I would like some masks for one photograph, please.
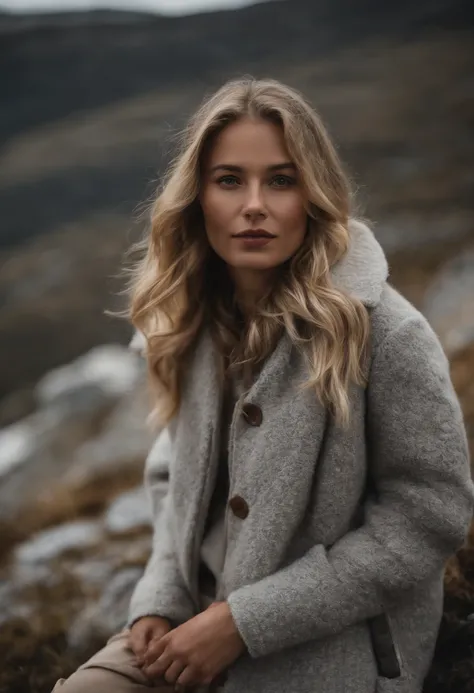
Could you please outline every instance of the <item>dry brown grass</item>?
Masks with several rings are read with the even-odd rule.
[[[452,360],[451,367],[452,378],[462,405],[470,448],[472,462],[474,466],[474,343],[461,350]]]
[[[452,610],[456,604],[461,610],[461,614],[467,615],[474,611],[474,521],[473,521],[464,547],[459,550],[447,563],[445,574],[445,595],[450,604]]]
[[[432,665],[424,687],[424,693],[474,693],[474,620],[469,620],[468,616],[474,613],[474,520],[465,545],[447,562],[445,574],[444,612]]]
[[[35,586],[26,591],[23,596],[26,602],[34,605],[34,611],[29,618],[13,618],[0,628],[0,693],[50,693],[57,679],[70,675],[83,660],[104,644],[102,641],[91,642],[87,652],[75,653],[71,652],[67,645],[66,634],[71,621],[81,608],[83,600],[80,585],[66,573],[58,577],[53,586]]]
[[[82,584],[64,568],[64,563],[59,558],[51,568],[52,581],[28,585],[16,596],[17,602],[31,608],[31,615],[26,618],[15,617],[0,626],[0,693],[50,693],[57,679],[68,676],[84,661],[105,644],[101,635],[91,639],[78,651],[72,651],[67,642],[67,634],[73,620],[90,600],[99,597],[98,587],[91,587],[86,590]],[[143,474],[143,464],[138,460],[135,468],[99,477],[80,486],[65,488],[59,484],[40,502],[21,517],[21,521],[0,527],[2,542],[0,561],[5,566],[8,562],[9,551],[33,532],[77,518],[99,516],[116,496],[141,482]],[[118,538],[115,553],[110,557],[111,563],[117,570],[132,566],[144,566],[148,558],[148,553],[141,549],[132,555],[120,549],[122,538]],[[105,555],[111,548],[110,542],[105,538],[100,545],[76,555],[72,552],[61,558],[75,561]],[[127,542],[133,541],[133,533],[125,538]]]

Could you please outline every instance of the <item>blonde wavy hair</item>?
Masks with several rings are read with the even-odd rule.
[[[369,316],[362,303],[332,285],[330,269],[347,251],[349,243],[348,223],[351,194],[349,184],[335,150],[319,116],[298,92],[274,80],[243,79],[227,83],[201,105],[182,134],[178,155],[172,163],[151,209],[151,227],[144,242],[144,256],[133,269],[130,290],[129,320],[146,338],[148,367],[156,395],[154,413],[162,424],[168,422],[179,410],[183,379],[190,354],[203,327],[208,326],[226,368],[256,368],[272,351],[285,329],[294,345],[305,352],[309,366],[309,378],[304,387],[311,387],[338,422],[345,425],[350,421],[349,391],[352,383],[365,383],[365,359],[369,336]],[[308,200],[308,230],[301,248],[282,266],[281,277],[246,320],[241,317],[233,300],[232,287],[222,262],[211,249],[207,239],[199,197],[203,153],[216,134],[230,123],[245,116],[269,120],[281,126],[288,151],[295,165]]]

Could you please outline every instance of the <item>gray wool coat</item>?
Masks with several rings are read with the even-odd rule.
[[[227,546],[220,598],[226,599],[248,651],[228,669],[224,693],[419,693],[431,661],[442,611],[444,564],[465,540],[474,507],[474,499],[462,413],[450,380],[448,362],[434,333],[421,313],[387,284],[387,261],[371,231],[360,222],[352,222],[350,250],[333,270],[334,283],[361,299],[371,310],[372,349],[368,387],[353,387],[351,394],[352,423],[346,431],[336,426],[312,391],[296,387],[307,378],[307,363],[284,335],[248,393],[236,404],[231,425],[229,447],[230,500],[226,521]],[[147,614],[159,614],[179,624],[199,611],[198,566],[201,539],[217,467],[220,400],[215,354],[209,334],[204,333],[196,346],[178,416],[160,435],[146,468],[146,480],[153,502],[155,489],[161,488],[163,466],[171,468],[169,491],[155,524],[153,554],[130,602],[130,623]],[[247,404],[256,406],[262,417],[243,417]]]

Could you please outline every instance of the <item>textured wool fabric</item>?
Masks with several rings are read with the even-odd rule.
[[[387,262],[371,231],[361,223],[352,223],[350,250],[332,271],[335,284],[370,306],[372,337],[368,389],[354,386],[350,392],[351,424],[346,430],[337,426],[311,390],[297,387],[308,379],[307,362],[284,334],[250,390],[236,403],[229,436],[230,495],[244,498],[250,510],[244,520],[227,510],[227,548],[218,598],[226,599],[248,651],[229,668],[225,693],[341,693],[420,693],[433,653],[442,610],[444,563],[464,543],[474,506],[474,492],[461,410],[450,380],[449,365],[438,340],[424,317],[387,283]],[[152,612],[182,623],[199,610],[197,571],[201,541],[217,468],[220,401],[215,351],[209,333],[203,332],[191,361],[178,417],[160,436],[161,453],[147,465],[146,480],[153,496],[154,471],[168,458],[170,469],[170,489],[164,509],[156,523],[153,555],[131,602],[130,622]],[[382,613],[388,620],[402,675],[388,679],[377,671],[368,620]],[[257,405],[262,413],[261,425],[252,425],[240,414],[243,403]]]
[[[154,518],[153,535],[153,549],[144,573],[131,599],[129,626],[141,616],[159,614],[169,619],[172,624],[182,623],[194,615],[194,607],[192,598],[184,587],[180,567],[176,560],[173,520],[173,515],[170,509],[172,500],[169,493],[161,503],[163,478],[174,465],[172,439],[173,426],[170,426],[162,430],[148,456],[145,472],[145,483],[151,502],[152,513]]]
[[[200,589],[205,598],[205,602],[209,604],[209,598],[215,599],[216,593],[221,576],[226,551],[225,522],[229,484],[228,461],[228,456],[227,452],[230,426],[233,411],[240,395],[244,392],[243,384],[236,379],[228,377],[226,381],[219,430],[219,449],[220,449],[216,482],[208,511],[206,525],[201,547],[201,560],[209,572],[210,582],[200,585]]]

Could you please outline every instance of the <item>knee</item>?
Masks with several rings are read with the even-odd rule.
[[[72,674],[68,679],[62,679],[58,681],[52,692],[53,693],[104,693],[107,691],[113,691],[117,693],[122,693],[122,689],[118,684],[117,675],[110,671],[104,669],[94,668],[89,669],[81,669]]]

